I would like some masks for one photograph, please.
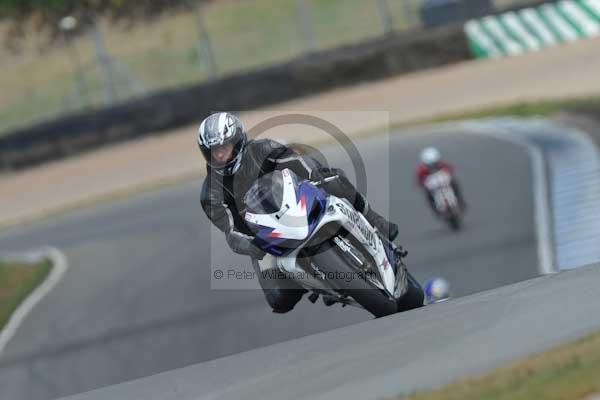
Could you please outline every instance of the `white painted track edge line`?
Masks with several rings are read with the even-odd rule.
[[[36,259],[40,261],[46,258],[50,259],[52,263],[52,267],[50,272],[46,278],[17,308],[13,313],[2,331],[0,331],[0,357],[6,346],[14,336],[25,319],[34,308],[58,283],[68,269],[68,263],[67,258],[64,253],[55,247],[48,246],[23,257],[29,260]]]
[[[542,150],[538,147],[531,144],[527,144],[528,150],[530,154],[534,179],[533,185],[534,185],[535,216],[538,246],[539,267],[542,274],[549,274],[558,272],[554,261],[554,249],[552,236],[551,217],[548,182],[544,156]]]
[[[465,127],[464,132],[492,137],[496,139],[513,143],[526,149],[529,155],[532,171],[534,202],[534,219],[536,235],[538,262],[538,269],[541,275],[553,274],[559,272],[555,262],[555,258],[552,232],[550,203],[548,181],[544,155],[542,151],[538,146],[518,137],[515,137],[509,134],[503,134],[490,129],[483,132],[479,129],[472,129],[474,121],[466,121],[461,124]],[[480,128],[484,125],[476,125]]]

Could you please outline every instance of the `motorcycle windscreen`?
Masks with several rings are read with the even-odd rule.
[[[255,233],[255,243],[264,250],[272,254],[280,256],[289,253],[300,245],[312,232],[316,226],[322,214],[326,200],[326,194],[306,181],[298,184],[297,178],[293,172],[287,169],[282,171],[276,171],[265,175],[255,182],[244,198],[246,208],[244,218],[248,226]]]
[[[284,190],[283,176],[281,171],[273,171],[272,173],[266,174],[261,177],[253,184],[244,197],[245,211],[255,214],[271,214],[281,210]]]

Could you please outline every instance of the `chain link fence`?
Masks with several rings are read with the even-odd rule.
[[[424,15],[425,9],[456,5],[464,18],[472,15],[477,0],[277,0],[217,0],[201,6],[191,0],[188,12],[174,13],[149,22],[126,26],[114,25],[100,20],[90,32],[78,37],[72,37],[69,29],[76,21],[66,19],[62,43],[39,55],[15,61],[8,59],[0,60],[3,69],[0,84],[4,89],[0,97],[0,133],[62,114],[112,104],[153,91],[175,87],[217,78],[289,59],[294,57],[399,31],[428,26]],[[529,0],[489,0],[491,5],[499,9],[522,4]]]

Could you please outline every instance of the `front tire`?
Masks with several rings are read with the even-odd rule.
[[[312,262],[316,265],[320,272],[324,273],[327,278],[327,282],[331,284],[337,291],[344,295],[351,297],[364,308],[377,318],[393,314],[399,311],[396,301],[390,298],[381,290],[371,285],[364,277],[364,274],[361,278],[358,271],[350,266],[339,252],[340,251],[336,245],[328,242],[322,249],[311,257]]]
[[[408,311],[409,310],[422,307],[424,306],[424,292],[421,286],[415,278],[407,271],[407,280],[408,288],[407,292],[403,295],[397,300],[397,304],[398,312]]]

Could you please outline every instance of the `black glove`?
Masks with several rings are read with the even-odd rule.
[[[266,253],[262,250],[257,247],[253,242],[252,237],[243,234],[235,231],[230,231],[226,236],[227,243],[234,252],[238,254],[250,256],[251,257],[260,260],[263,258]]]
[[[394,249],[394,253],[395,255],[401,257],[399,258],[403,258],[407,257],[408,253],[408,251],[404,249],[401,245],[399,245]]]
[[[342,169],[325,167],[321,167],[316,169],[313,169],[310,176],[310,180],[314,182],[321,182],[328,178],[336,176],[341,176],[339,177],[346,176]]]

